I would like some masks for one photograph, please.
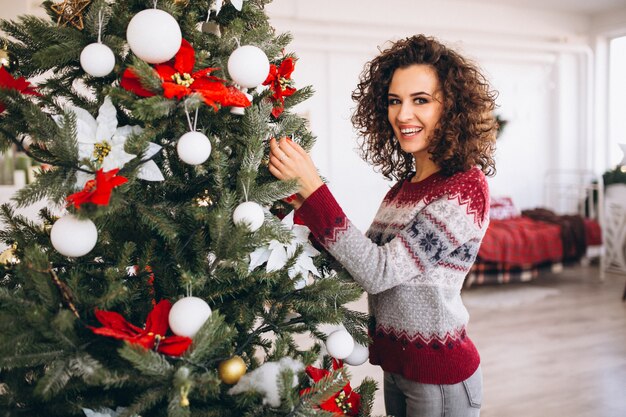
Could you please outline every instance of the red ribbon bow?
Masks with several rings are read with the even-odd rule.
[[[291,75],[295,68],[295,62],[293,58],[289,57],[289,58],[284,59],[278,67],[272,63],[270,66],[270,71],[268,76],[262,85],[269,85],[270,89],[273,93],[271,99],[274,105],[272,112],[272,115],[277,119],[284,110],[284,98],[292,95],[296,92],[295,88],[291,87],[292,82]]]
[[[0,88],[9,89],[13,89],[18,91],[23,94],[33,95],[40,96],[40,95],[35,89],[24,77],[14,78],[4,67],[0,66]],[[7,108],[0,102],[0,114],[4,112]]]
[[[352,390],[349,381],[340,391],[319,405],[319,408],[323,410],[332,412],[338,415],[342,415],[357,416],[360,408],[360,395]],[[325,369],[316,368],[312,366],[306,366],[306,373],[313,379],[314,383],[319,381],[331,374],[331,372]],[[336,370],[343,367],[343,363],[333,358],[333,369]],[[300,391],[301,396],[311,391],[311,387]]]
[[[105,336],[127,341],[131,343],[140,345],[147,349],[156,349],[157,352],[172,356],[179,356],[183,354],[192,342],[191,338],[180,336],[165,336],[169,329],[168,318],[172,305],[168,300],[161,300],[148,315],[144,329],[142,329],[128,322],[119,313],[95,309],[95,317],[104,327],[97,328],[90,326],[89,327],[94,333]]]
[[[98,205],[108,205],[110,200],[111,193],[114,188],[126,183],[128,179],[122,176],[115,176],[120,169],[118,168],[105,172],[101,169],[97,171],[95,180],[88,180],[82,191],[69,195],[66,199],[69,205],[73,204],[75,208],[79,208],[82,204],[91,203]]]
[[[224,106],[249,107],[251,103],[245,95],[235,87],[223,85],[227,81],[209,74],[219,68],[206,68],[196,72],[192,72],[195,64],[195,51],[189,42],[183,39],[180,49],[172,60],[166,63],[155,65],[155,69],[162,80],[163,96],[169,99],[175,98],[180,99],[194,93],[199,93],[206,104],[211,106],[217,111],[217,104]],[[143,97],[149,97],[157,95],[142,86],[139,77],[128,67],[123,74],[120,85],[125,89]]]

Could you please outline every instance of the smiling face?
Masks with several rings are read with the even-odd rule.
[[[443,112],[443,100],[441,93],[439,81],[435,70],[432,66],[423,64],[415,64],[407,67],[395,69],[388,91],[388,120],[403,151],[412,154],[416,160],[416,163],[430,161],[427,149],[436,126]]]

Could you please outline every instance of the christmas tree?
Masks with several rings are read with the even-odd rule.
[[[312,88],[297,86],[291,78],[298,57],[288,52],[289,34],[276,34],[263,10],[269,0],[124,0],[68,0],[42,3],[50,19],[27,16],[0,23],[7,56],[0,68],[0,144],[24,152],[43,165],[35,180],[13,197],[20,207],[45,199],[51,204],[39,212],[39,223],[16,214],[10,205],[1,206],[1,240],[10,248],[2,255],[0,294],[0,415],[55,416],[248,416],[369,415],[376,384],[368,379],[353,391],[340,358],[353,365],[366,360],[366,316],[344,306],[362,296],[362,291],[334,261],[308,240],[308,229],[297,224],[284,200],[297,190],[297,183],[276,181],[267,170],[268,139],[287,136],[309,150],[315,141],[304,119],[289,110],[312,95]],[[296,343],[297,334],[309,334],[317,342],[305,348]],[[346,327],[328,336],[319,328],[324,322]]]

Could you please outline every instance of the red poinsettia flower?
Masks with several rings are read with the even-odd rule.
[[[181,47],[174,58],[169,62],[155,65],[155,69],[162,80],[163,95],[170,99],[174,98],[181,99],[193,93],[198,93],[202,96],[205,103],[217,110],[217,104],[224,106],[249,107],[251,104],[246,95],[233,86],[226,86],[223,79],[210,75],[210,73],[219,68],[206,68],[196,72],[192,72],[195,64],[195,51],[189,42],[183,39]],[[139,78],[129,67],[124,73],[120,85],[125,89],[143,97],[149,97],[157,94],[144,88],[141,84]]]
[[[82,191],[72,194],[66,198],[68,205],[74,205],[74,207],[79,208],[82,204],[91,203],[98,205],[108,205],[113,188],[120,186],[128,181],[126,177],[116,175],[119,170],[119,168],[105,172],[101,169],[97,171],[95,180],[88,180]]]
[[[40,95],[35,89],[24,77],[14,78],[4,67],[0,66],[0,88],[9,89],[14,89],[24,94],[40,96]],[[7,108],[0,102],[0,114],[4,112]]]
[[[268,76],[262,85],[269,85],[272,92],[273,93],[271,97],[274,107],[271,114],[276,118],[284,111],[284,97],[290,96],[296,92],[296,89],[291,86],[292,84],[291,75],[295,68],[295,62],[293,58],[289,57],[289,58],[284,59],[278,67],[272,63],[270,66],[270,71]]]
[[[319,408],[326,411],[332,412],[338,415],[342,415],[357,416],[360,408],[360,395],[352,390],[349,382],[340,391],[319,405]],[[318,382],[332,373],[325,369],[316,368],[312,366],[308,366],[306,369],[306,373],[312,378],[314,382]],[[333,358],[333,369],[336,370],[343,367],[343,363]],[[312,389],[308,388],[300,391],[301,396],[309,392]]]
[[[180,336],[166,336],[169,327],[168,318],[172,305],[168,300],[161,300],[148,315],[145,326],[143,329],[133,325],[124,319],[124,317],[115,312],[95,310],[96,319],[104,326],[99,328],[88,326],[95,333],[104,336],[127,341],[134,344],[138,344],[147,349],[153,349],[166,355],[175,356],[179,356],[183,354],[192,342],[191,338]]]

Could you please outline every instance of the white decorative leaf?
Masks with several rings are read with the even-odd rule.
[[[253,271],[257,267],[261,265],[269,260],[270,252],[269,248],[265,247],[260,247],[250,254],[250,259],[249,272]]]
[[[150,158],[159,152],[162,148],[160,145],[150,142],[149,141],[147,150],[144,153],[143,157],[146,158]]]
[[[118,123],[117,118],[116,110],[111,101],[110,97],[107,96],[104,100],[103,104],[101,105],[97,119],[97,129],[95,135],[95,141],[98,142],[111,139],[114,135],[116,131]]]
[[[125,152],[123,146],[113,146],[110,152],[104,159],[101,166],[104,172],[110,171],[111,169],[121,168],[137,156]]]
[[[231,4],[239,11],[241,11],[242,10],[243,0],[231,0]]]
[[[94,175],[81,171],[77,171],[76,175],[76,179],[75,188],[78,189],[83,189],[86,183],[90,180],[94,178]]]
[[[303,363],[286,355],[277,362],[266,362],[257,368],[249,372],[242,376],[235,386],[229,389],[228,394],[235,395],[247,392],[258,392],[263,398],[263,405],[267,404],[272,407],[277,408],[281,406],[281,387],[279,384],[281,371],[288,369],[292,370],[293,376],[292,389],[299,385],[298,374],[305,369]]]
[[[121,413],[125,411],[125,407],[118,407],[115,411],[111,409],[107,408],[101,408],[95,411],[87,408],[83,408],[83,412],[85,413],[86,417],[118,417]],[[136,417],[136,414],[132,415]]]
[[[320,275],[312,260],[312,258],[304,254],[301,254],[298,258],[296,264],[302,271],[310,272],[319,277]]]
[[[292,232],[294,236],[294,240],[298,243],[303,243],[308,242],[308,237],[310,233],[310,229],[307,227],[303,225],[294,224],[292,230]]]
[[[143,130],[140,126],[132,125],[125,125],[127,126],[122,126],[116,129],[111,137],[111,141],[117,144],[125,143],[129,136],[134,135],[140,134]]]
[[[250,256],[251,259],[249,267],[250,272],[267,261],[266,272],[272,272],[282,269],[286,264],[288,259],[292,257],[298,248],[302,246],[302,251],[295,263],[288,271],[289,278],[295,279],[299,276],[308,277],[310,272],[319,277],[320,275],[311,258],[320,254],[308,241],[310,231],[308,227],[301,225],[295,225],[293,222],[294,211],[285,216],[281,221],[284,226],[290,228],[292,232],[292,240],[287,244],[283,244],[273,239],[267,246],[255,250]],[[293,283],[297,289],[306,283],[306,278],[302,278]]]
[[[285,265],[288,259],[286,250],[280,243],[276,241],[272,241],[269,246],[270,250],[270,254],[269,258],[267,262],[266,271],[269,272],[273,272],[282,269]]]
[[[81,108],[76,107],[72,107],[68,109],[76,115],[77,142],[89,143],[93,144],[96,143],[97,122],[87,111]]]
[[[164,181],[164,177],[162,173],[157,164],[153,161],[149,161],[142,164],[138,169],[137,178],[148,181]]]

